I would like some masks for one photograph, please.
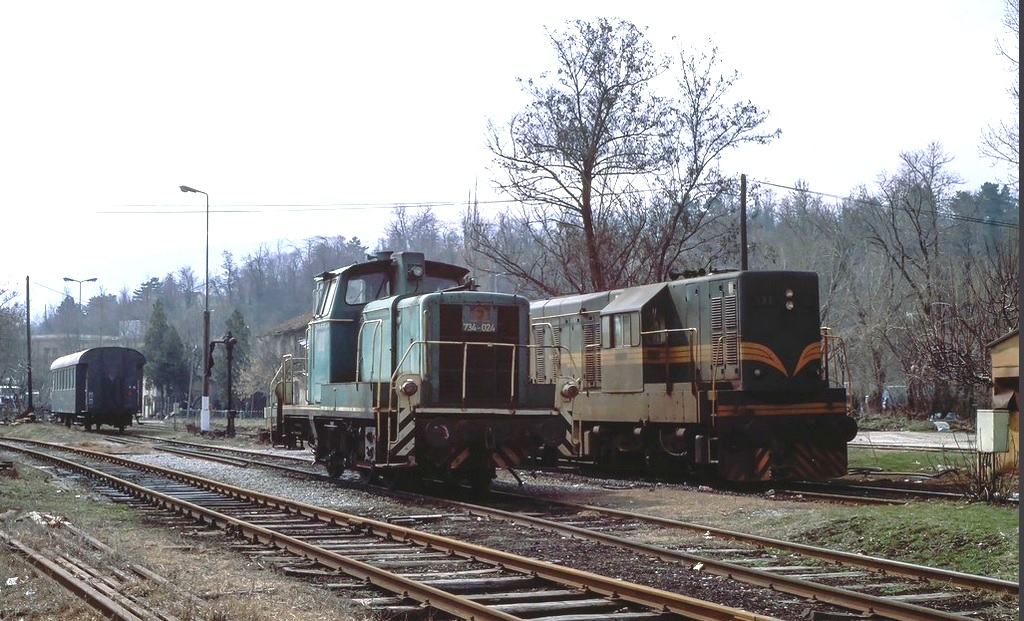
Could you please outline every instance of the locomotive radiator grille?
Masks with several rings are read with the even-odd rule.
[[[561,365],[561,356],[560,347],[561,343],[560,332],[560,327],[549,324],[536,324],[531,326],[534,346],[532,350],[534,367],[533,378],[537,383],[549,383],[553,382]],[[550,339],[546,336],[550,333]]]
[[[543,347],[538,347],[533,350],[535,374],[535,381],[542,382],[547,380],[547,369],[545,353]],[[545,345],[545,327],[541,325],[532,326],[534,338],[534,343],[538,345]]]
[[[712,363],[719,366],[730,365],[735,365],[739,363],[737,298],[734,294],[725,296],[712,298],[710,311],[711,319],[712,343]]]
[[[496,322],[490,332],[468,332],[464,330],[463,317],[463,305],[445,304],[441,306],[440,329],[440,338],[445,344],[440,345],[438,380],[438,401],[443,404],[458,404],[463,407],[509,407],[518,396],[513,396],[513,373],[515,369],[516,344],[518,337],[518,309],[510,306],[494,306]],[[488,343],[507,345],[507,347],[488,347]]]
[[[601,330],[600,322],[592,319],[586,319],[583,324],[584,369],[583,378],[586,388],[599,388],[601,384],[601,360],[600,356]]]

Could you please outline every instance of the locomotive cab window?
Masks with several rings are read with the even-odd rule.
[[[605,341],[602,345],[606,348],[618,348],[639,346],[640,330],[639,312],[631,312],[611,315],[604,317],[604,328],[603,332]]]
[[[338,286],[338,282],[335,278],[334,280],[326,281],[321,284],[317,291],[316,314],[319,317],[324,317],[329,315],[333,307],[335,296]]]
[[[664,311],[659,306],[652,306],[644,310],[643,317],[642,333],[644,345],[664,345],[667,341],[667,324]]]
[[[372,273],[350,278],[346,284],[345,302],[349,305],[359,305],[390,296],[390,283],[387,274],[379,273]]]

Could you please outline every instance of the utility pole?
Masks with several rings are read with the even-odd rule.
[[[746,199],[746,175],[741,173],[740,186],[740,233],[741,255],[741,270],[747,271],[748,267],[747,234]]]
[[[212,367],[212,358],[215,344],[219,343],[224,345],[226,349],[227,379],[227,424],[226,435],[229,437],[235,437],[235,421],[236,413],[233,403],[233,349],[237,342],[237,340],[229,330],[222,339],[210,342],[209,352],[210,362],[210,367]]]
[[[33,396],[32,358],[31,341],[31,326],[30,303],[30,284],[29,276],[26,276],[26,332],[27,354],[27,405],[26,414],[30,414],[34,413]]]

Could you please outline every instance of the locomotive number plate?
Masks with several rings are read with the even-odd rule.
[[[497,331],[497,308],[493,306],[478,304],[463,307],[463,316],[462,323],[464,332],[471,332],[476,333]]]

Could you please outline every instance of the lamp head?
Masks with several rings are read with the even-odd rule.
[[[198,191],[190,187],[184,185],[180,185],[182,186],[179,186],[181,191],[184,192],[192,192],[194,193],[199,192]]]

